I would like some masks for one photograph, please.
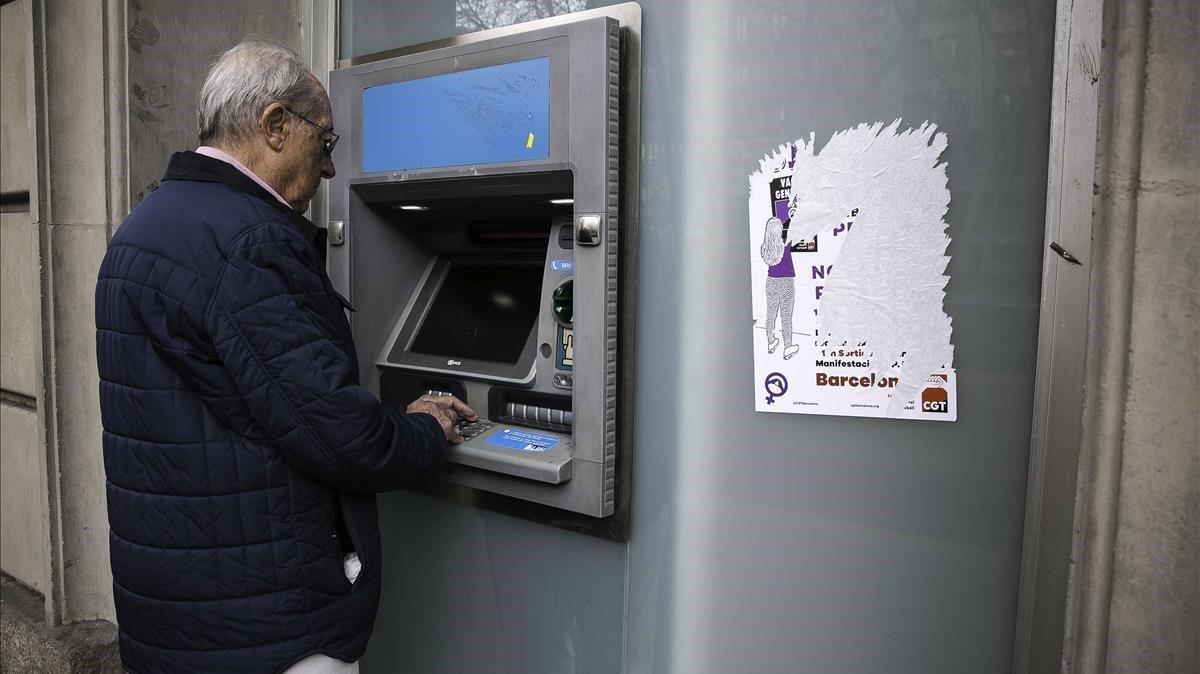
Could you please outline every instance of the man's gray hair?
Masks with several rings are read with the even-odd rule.
[[[319,114],[324,103],[318,86],[310,75],[310,69],[294,51],[256,37],[248,37],[219,56],[210,68],[202,89],[197,114],[200,144],[209,145],[215,142],[235,142],[253,133],[262,112],[273,102],[279,101],[296,113],[312,119]]]

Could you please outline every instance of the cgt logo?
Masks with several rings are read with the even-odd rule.
[[[932,413],[949,413],[948,393],[945,387],[948,382],[948,377],[944,374],[933,374],[928,378],[927,387],[921,392],[921,408],[923,412]]]

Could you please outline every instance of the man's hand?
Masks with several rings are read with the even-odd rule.
[[[452,444],[459,444],[463,442],[463,438],[455,431],[455,425],[458,420],[476,421],[478,417],[474,411],[462,401],[452,396],[437,396],[428,394],[422,396],[409,405],[406,410],[407,413],[425,413],[434,417],[441,426],[448,442]]]

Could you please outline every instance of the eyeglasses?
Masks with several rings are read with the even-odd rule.
[[[324,135],[322,138],[323,148],[323,152],[326,157],[330,157],[340,137],[340,136],[333,131],[333,127],[327,128],[323,127],[304,116],[284,106],[285,110],[311,125],[322,131]]]

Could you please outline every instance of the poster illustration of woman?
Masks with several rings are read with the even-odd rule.
[[[772,217],[767,220],[760,252],[763,261],[768,267],[765,289],[767,304],[767,313],[765,325],[768,353],[774,353],[781,340],[775,333],[776,316],[780,317],[784,360],[790,359],[800,348],[793,343],[793,317],[795,301],[795,273],[792,258],[793,244],[786,240],[786,228],[780,218]]]

